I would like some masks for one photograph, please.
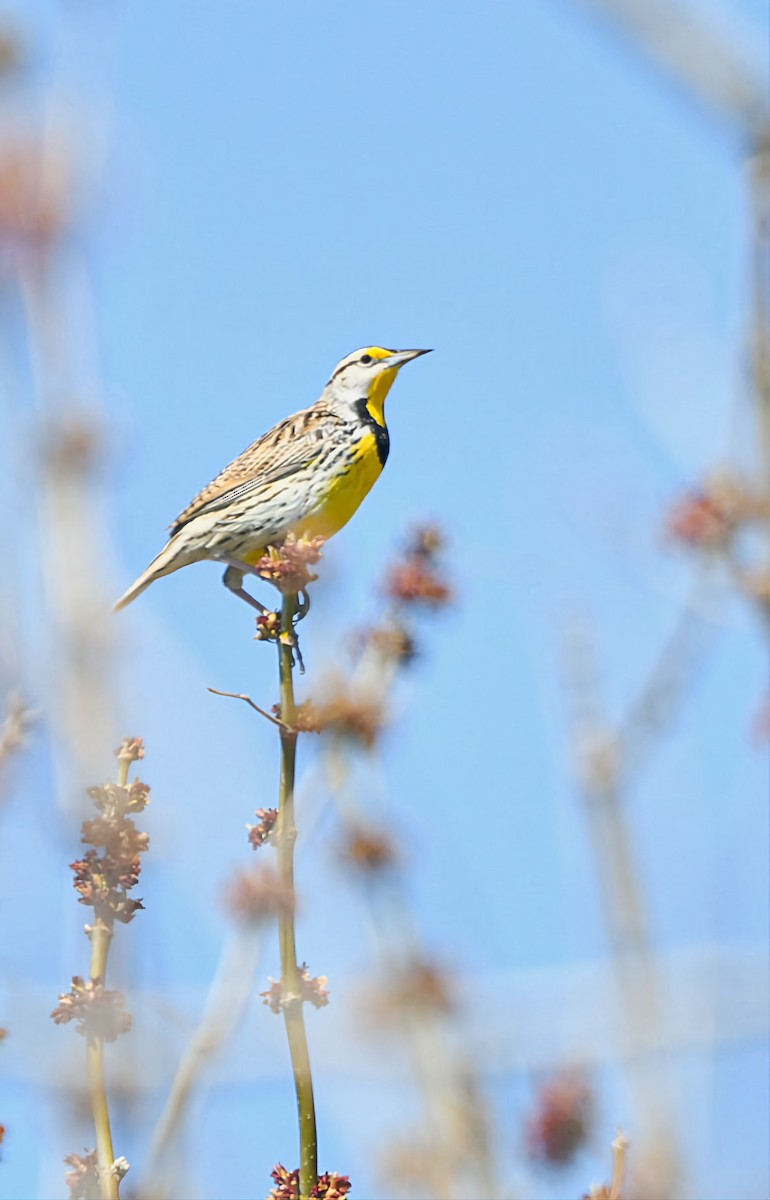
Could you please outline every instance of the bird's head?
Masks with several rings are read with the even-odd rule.
[[[365,397],[369,412],[379,424],[384,425],[384,404],[388,393],[401,367],[416,358],[431,351],[424,349],[417,349],[397,351],[377,346],[367,346],[359,349],[348,355],[337,364],[327,386],[335,395],[354,402]]]

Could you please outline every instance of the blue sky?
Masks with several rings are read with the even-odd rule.
[[[458,607],[427,631],[425,656],[404,693],[385,759],[389,804],[415,849],[411,886],[428,945],[478,978],[600,959],[607,951],[595,868],[571,771],[562,643],[570,621],[583,620],[597,641],[608,720],[618,721],[658,655],[690,586],[690,568],[661,536],[667,506],[706,469],[741,453],[750,436],[741,359],[748,248],[742,149],[727,127],[687,101],[579,6],[523,0],[277,6],[234,0],[225,5],[134,0],[109,12],[50,4],[7,6],[40,46],[29,103],[57,81],[92,175],[83,245],[95,302],[102,386],[112,428],[111,581],[116,597],[162,546],[165,527],[207,480],[276,419],[315,400],[335,361],[360,344],[435,347],[435,353],[405,370],[387,402],[393,450],[386,471],[365,506],[328,550],[315,610],[303,633],[307,685],[338,653],[345,629],[368,612],[382,565],[414,518],[434,517],[447,529]],[[142,886],[148,913],[122,934],[131,981],[164,991],[192,1016],[227,929],[216,896],[233,863],[246,861],[242,824],[273,799],[276,750],[271,730],[205,688],[246,691],[268,707],[275,697],[274,656],[251,641],[252,619],[221,588],[218,568],[204,563],[158,583],[121,617],[124,727],[145,736],[154,846]],[[766,686],[766,645],[747,607],[727,594],[708,626],[709,651],[678,719],[626,796],[657,948],[668,952],[709,945],[753,952],[768,944],[766,760],[749,733]],[[701,1097],[682,1120],[695,1197],[751,1200],[766,1188],[767,1055],[759,1037],[674,1062],[678,1088]],[[274,1159],[294,1160],[293,1101],[280,1065],[265,1083],[218,1085],[201,1111],[200,1194],[260,1194]],[[64,865],[75,837],[66,829],[41,851],[50,887],[5,966],[39,986],[45,1005],[83,964],[77,913]],[[302,953],[342,991],[366,970],[365,921],[353,890],[323,870],[324,848],[307,851]],[[395,1088],[374,1089],[326,1063],[318,1079],[323,1165],[352,1173],[358,1197],[374,1197],[369,1110],[397,1122]],[[0,1117],[13,1132],[0,1176],[2,1195],[61,1194],[59,1159],[88,1135],[65,1142],[50,1099],[45,1152],[30,1117],[39,1098],[11,1057],[14,1085]],[[31,810],[16,795],[5,814],[8,872],[50,805],[50,773],[43,747],[22,775],[37,798]],[[766,6],[752,0],[692,4],[739,43],[760,75]],[[565,1185],[570,1195],[605,1173],[604,1149],[627,1101],[610,1073],[601,1142]],[[22,947],[42,919],[62,946],[47,970]],[[490,1079],[506,1128],[516,1129],[521,1081]],[[218,1162],[218,1138],[242,1131],[251,1161]],[[53,1049],[70,1034],[41,1023],[32,1033]],[[283,1036],[261,1008],[252,1016],[260,1038]],[[326,1014],[311,1015],[311,1035],[321,1041]],[[544,1182],[543,1195],[559,1198],[562,1182]],[[270,948],[261,974],[278,971]]]

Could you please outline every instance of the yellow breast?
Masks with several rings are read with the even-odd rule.
[[[328,492],[321,508],[313,515],[301,523],[295,531],[299,535],[330,537],[337,533],[351,518],[382,472],[382,463],[378,454],[375,434],[367,432],[361,438],[356,447],[355,454],[348,471],[330,479]]]

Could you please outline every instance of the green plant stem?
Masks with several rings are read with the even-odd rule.
[[[300,1154],[299,1192],[302,1200],[306,1200],[317,1183],[317,1133],[312,1078],[302,1005],[300,973],[297,958],[294,914],[293,906],[279,917],[279,934],[282,986],[284,1002],[283,1011],[293,1070],[298,1114]],[[280,730],[281,758],[280,789],[277,847],[278,869],[280,881],[287,894],[294,896],[294,850],[297,833],[295,820],[294,795],[297,734],[295,729],[296,713],[293,685],[293,656],[291,642],[293,634],[293,619],[297,609],[297,595],[286,595],[283,599],[281,619],[282,638],[279,642],[280,703],[283,726]]]
[[[119,1200],[119,1179],[113,1173],[114,1155],[104,1071],[104,1038],[91,1034],[87,1038],[87,1066],[90,1098],[95,1131],[100,1200]],[[90,978],[105,984],[109,949],[113,933],[113,924],[111,914],[101,911],[98,904],[95,909],[95,920],[90,934],[91,948]],[[122,756],[118,761],[118,785],[124,788],[127,784],[130,759]]]

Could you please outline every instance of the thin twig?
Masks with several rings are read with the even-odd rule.
[[[673,1188],[682,1176],[682,1157],[675,1112],[669,1099],[666,1063],[639,1055],[639,1047],[658,1043],[664,1023],[664,995],[651,939],[646,897],[640,876],[638,859],[623,800],[627,777],[624,752],[634,730],[632,725],[614,732],[603,718],[600,705],[598,671],[592,644],[585,635],[577,635],[570,648],[569,669],[577,743],[582,753],[580,771],[585,810],[609,934],[623,1021],[624,1050],[632,1056],[630,1080],[647,1141],[656,1144],[664,1187]],[[643,734],[645,721],[659,734],[661,726],[649,718],[651,688],[645,687],[637,719]],[[675,671],[656,667],[650,678],[655,681],[660,673],[666,682],[666,691],[674,696]],[[686,648],[689,659],[690,644],[676,637],[674,645]]]
[[[277,718],[260,707],[246,694],[233,693],[216,689],[208,686],[207,690],[213,694],[224,697],[242,700],[270,722],[282,730],[290,731],[291,727],[282,720]]]

